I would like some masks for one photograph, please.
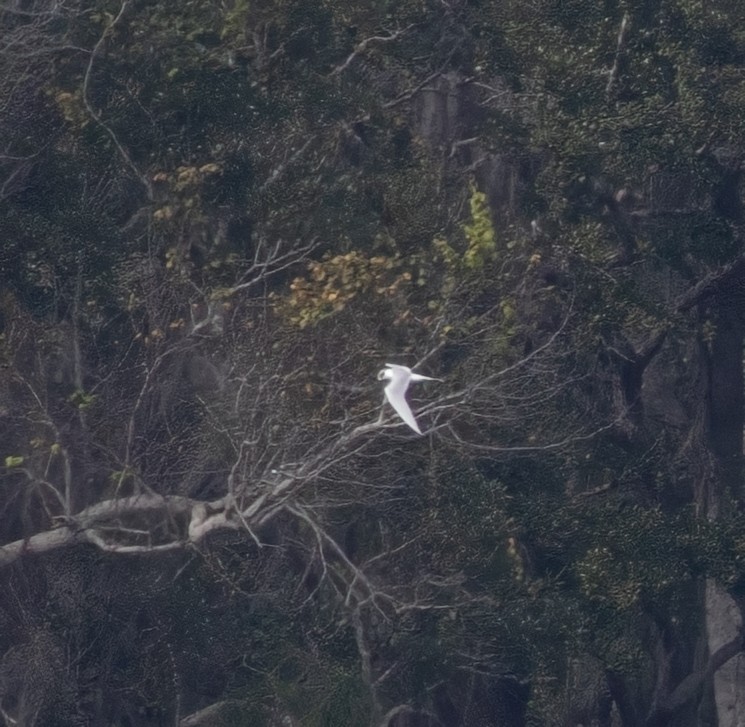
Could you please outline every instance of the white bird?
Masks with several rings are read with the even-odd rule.
[[[406,392],[410,383],[415,382],[429,380],[442,381],[438,379],[414,373],[408,367],[396,364],[385,363],[386,368],[381,370],[377,376],[378,380],[388,380],[389,383],[385,386],[384,392],[390,404],[402,419],[406,423],[418,434],[422,434],[405,397]]]

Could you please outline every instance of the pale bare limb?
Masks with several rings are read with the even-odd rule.
[[[390,601],[390,596],[377,588],[361,570],[353,563],[348,558],[341,547],[319,524],[316,519],[312,518],[304,508],[296,506],[285,504],[284,509],[297,517],[308,525],[321,543],[325,543],[330,547],[334,554],[348,570],[353,578],[346,583],[346,595],[344,601],[346,606],[371,602],[379,610],[375,598],[381,598],[386,601]]]
[[[280,253],[280,243],[278,242],[273,251],[263,259],[259,258],[262,246],[258,244],[252,266],[241,275],[241,281],[230,289],[229,293],[234,294],[250,288],[269,276],[290,268],[305,259],[318,246],[318,238],[313,238],[310,242],[298,248],[293,248],[284,253]]]
[[[268,178],[261,187],[261,191],[265,191],[270,186],[276,182],[285,172],[290,167],[299,159],[300,159],[311,144],[315,140],[315,136],[311,136],[282,163],[275,167]]]
[[[81,531],[81,540],[85,540],[95,545],[101,550],[107,552],[113,552],[121,554],[147,554],[180,549],[184,547],[182,542],[172,542],[161,544],[139,545],[125,545],[108,541],[101,537],[97,531],[92,530]]]
[[[442,75],[442,70],[438,70],[424,78],[421,82],[417,84],[412,88],[400,95],[396,98],[384,104],[383,107],[387,109],[392,108],[411,99],[417,94],[429,83]]]
[[[388,43],[396,40],[414,27],[413,23],[404,28],[384,36],[375,36],[369,37],[358,43],[354,50],[343,63],[333,69],[330,76],[338,75],[348,68],[351,64],[360,54],[364,53],[371,44],[376,43]]]
[[[101,113],[94,108],[89,96],[90,85],[94,63],[101,51],[106,40],[123,17],[131,0],[123,0],[117,14],[104,30],[91,53],[84,77],[82,95],[85,106],[92,118],[109,136],[126,164],[146,189],[148,200],[152,201],[154,197],[151,182],[139,169],[132,159],[130,155],[118,138],[111,127],[104,121]]]
[[[620,26],[617,39],[617,45],[613,65],[610,71],[607,85],[605,90],[606,96],[609,96],[616,81],[618,76],[620,65],[620,60],[625,46],[626,38],[626,34],[630,25],[630,18],[628,12],[624,13]]]
[[[694,671],[686,677],[667,695],[655,701],[645,723],[651,727],[658,724],[663,724],[662,719],[668,719],[694,699],[705,682],[712,678],[715,673],[730,660],[743,652],[743,636],[741,632],[734,638],[720,647],[712,654],[708,658],[702,667]]]
[[[215,724],[215,721],[221,719],[221,714],[227,710],[233,708],[240,708],[245,705],[241,700],[228,699],[210,705],[181,719],[178,723],[178,727],[209,727]]]
[[[401,715],[410,715],[423,716],[427,718],[428,724],[435,725],[441,725],[445,727],[436,715],[426,710],[413,708],[410,704],[401,704],[392,708],[384,715],[379,723],[379,727],[389,727],[393,719]]]

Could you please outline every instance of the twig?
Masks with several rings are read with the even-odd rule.
[[[154,197],[151,183],[139,169],[112,129],[103,119],[100,113],[94,109],[89,97],[90,81],[94,62],[103,46],[106,39],[123,16],[131,0],[123,0],[118,14],[104,30],[94,47],[85,73],[82,92],[83,100],[87,110],[96,123],[100,125],[110,137],[127,165],[146,189],[148,200],[152,201]]]
[[[626,34],[630,24],[629,13],[625,12],[622,19],[617,40],[617,46],[613,65],[609,73],[609,77],[605,92],[607,97],[609,97],[613,86],[617,79],[620,65],[620,60],[625,44]]]
[[[383,108],[387,109],[392,108],[410,99],[415,95],[431,81],[437,78],[442,74],[442,70],[438,70],[427,77],[413,88],[396,98],[384,104]]]
[[[359,43],[351,54],[347,58],[344,63],[338,66],[331,72],[330,76],[341,74],[353,62],[356,57],[365,51],[370,44],[374,42],[385,43],[394,41],[414,27],[413,23],[404,28],[386,36],[374,36],[367,38]]]

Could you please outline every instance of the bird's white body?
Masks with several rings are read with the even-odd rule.
[[[417,433],[421,435],[422,433],[405,397],[406,392],[410,383],[428,380],[440,380],[414,373],[406,366],[386,363],[386,368],[378,372],[378,379],[389,381],[384,390],[388,401],[403,421]]]

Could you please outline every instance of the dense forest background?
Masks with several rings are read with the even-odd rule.
[[[5,725],[125,727],[235,725],[301,727],[745,725],[743,447],[743,335],[745,331],[745,4],[738,0],[99,0],[1,0],[0,31],[0,717]],[[444,379],[409,392],[425,436],[418,437],[385,408],[376,372],[389,360]]]

